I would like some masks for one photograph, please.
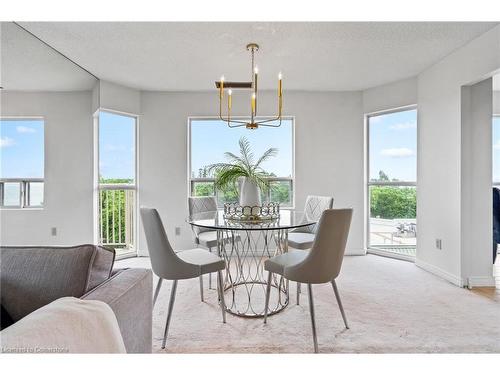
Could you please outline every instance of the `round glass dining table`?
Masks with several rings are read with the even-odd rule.
[[[217,235],[217,247],[218,255],[226,261],[226,268],[223,276],[226,310],[232,314],[244,317],[264,317],[265,296],[267,280],[264,276],[264,263],[266,259],[288,252],[288,232],[291,230],[316,224],[316,220],[309,219],[303,212],[281,209],[279,218],[255,222],[243,221],[225,218],[223,211],[213,211],[194,214],[185,220],[193,227],[197,227],[199,231],[215,231]],[[273,275],[268,315],[274,314],[283,310],[289,303],[289,282],[279,275]]]

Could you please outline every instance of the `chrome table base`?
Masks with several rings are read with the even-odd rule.
[[[260,230],[217,230],[218,254],[226,260],[226,267],[224,279],[224,288],[227,312],[240,317],[256,318],[264,316],[267,279],[264,269],[264,260],[288,251],[288,229],[268,229],[264,228]],[[272,315],[283,310],[289,303],[288,281],[279,275],[273,275],[268,315]],[[238,232],[239,240],[235,239]]]

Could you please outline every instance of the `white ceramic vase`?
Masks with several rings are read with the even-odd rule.
[[[260,190],[259,186],[252,181],[247,177],[240,177],[238,181],[239,187],[239,206],[261,206],[261,199]]]

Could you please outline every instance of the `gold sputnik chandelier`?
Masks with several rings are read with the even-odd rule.
[[[277,93],[278,99],[278,109],[276,117],[257,121],[258,83],[258,69],[255,65],[254,54],[260,49],[257,43],[250,43],[245,47],[251,54],[251,68],[252,80],[247,82],[242,82],[226,81],[223,75],[220,80],[215,82],[216,86],[219,91],[219,116],[222,121],[226,122],[230,128],[244,126],[248,129],[256,129],[260,126],[277,127],[281,126],[282,116],[282,76],[281,71],[278,76],[278,89]],[[232,89],[239,89],[251,91],[250,102],[251,113],[249,117],[250,121],[244,121],[236,120],[231,118],[232,100]],[[223,107],[227,106],[227,113],[225,117],[223,114]],[[223,104],[225,95],[227,98],[227,105]],[[227,89],[227,95],[224,94]]]

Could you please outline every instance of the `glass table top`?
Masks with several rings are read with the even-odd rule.
[[[255,222],[243,221],[224,218],[224,214],[222,210],[199,213],[189,216],[186,220],[186,222],[194,226],[211,229],[238,230],[270,230],[291,229],[308,226],[318,222],[307,217],[304,212],[293,210],[287,210],[281,209],[279,218],[270,220],[266,220]]]

